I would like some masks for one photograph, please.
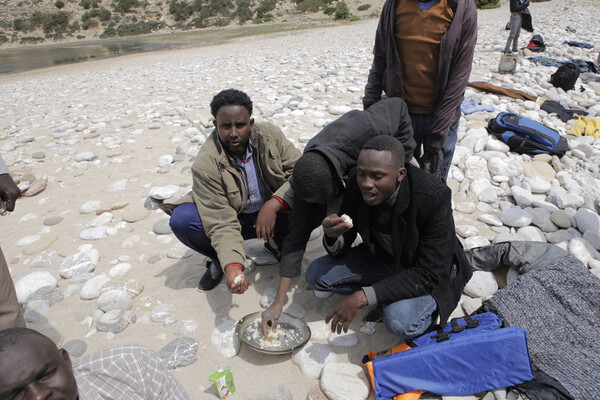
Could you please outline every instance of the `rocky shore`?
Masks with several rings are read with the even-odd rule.
[[[341,297],[317,300],[302,278],[293,279],[286,311],[304,319],[312,329],[312,341],[294,355],[267,356],[236,343],[232,329],[239,318],[262,309],[273,297],[278,282],[277,265],[255,240],[247,243],[250,288],[243,296],[230,296],[223,283],[208,294],[195,291],[204,269],[204,258],[181,245],[169,230],[167,217],[156,204],[179,197],[191,190],[190,164],[211,130],[209,101],[220,89],[232,87],[246,91],[255,103],[254,119],[276,123],[300,149],[326,124],[353,108],[362,108],[361,99],[372,59],[371,52],[377,19],[352,24],[297,32],[243,38],[224,45],[135,55],[0,76],[0,151],[24,193],[14,213],[0,218],[2,245],[30,326],[42,331],[75,356],[120,344],[140,343],[158,352],[194,400],[217,398],[207,378],[218,369],[231,366],[239,399],[326,399],[375,399],[365,379],[360,378],[360,359],[368,350],[383,350],[398,343],[383,325],[367,326],[358,317],[348,335],[330,335],[322,320]],[[542,110],[538,102],[517,100],[468,88],[465,97],[495,109],[462,116],[449,184],[452,189],[456,230],[467,248],[508,240],[533,240],[554,243],[578,257],[595,275],[600,276],[600,139],[567,135],[572,124]],[[565,92],[546,82],[557,67],[541,66],[521,56],[515,74],[498,74],[497,65],[507,37],[508,5],[499,9],[479,11],[479,33],[471,81],[483,81],[559,102],[567,108],[586,109],[591,117],[600,114],[600,74],[582,74],[574,90]],[[570,58],[596,60],[600,44],[600,1],[555,1],[531,4],[534,25],[549,47],[543,55],[562,60]],[[511,111],[553,127],[569,140],[569,152],[563,157],[517,155],[486,132],[487,121],[501,111]],[[472,312],[486,298],[515,278],[514,270],[502,275],[477,271],[454,315]],[[317,231],[309,246],[303,265],[324,253]],[[504,389],[463,398],[505,399]],[[565,39],[595,44],[591,50],[567,46]],[[520,43],[525,46],[531,35],[523,31]]]

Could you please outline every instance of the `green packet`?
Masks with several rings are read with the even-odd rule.
[[[221,369],[213,374],[208,378],[216,389],[219,395],[220,399],[227,399],[231,395],[236,392],[235,386],[232,373],[230,367],[228,367],[221,371]]]

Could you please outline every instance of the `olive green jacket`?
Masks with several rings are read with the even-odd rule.
[[[245,255],[240,225],[237,216],[245,207],[248,197],[248,193],[242,174],[232,155],[225,150],[219,139],[217,132],[213,130],[206,142],[203,144],[192,165],[193,185],[191,192],[175,204],[165,204],[160,207],[170,215],[176,205],[192,201],[196,204],[205,232],[217,254],[220,263],[223,267],[232,263],[238,263],[245,266]],[[257,170],[269,197],[274,195],[282,199],[290,206],[292,205],[292,196],[288,180],[291,176],[294,164],[302,153],[284,135],[280,129],[271,123],[255,123],[250,134]]]

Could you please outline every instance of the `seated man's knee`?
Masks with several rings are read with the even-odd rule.
[[[394,315],[389,315],[391,314],[386,312],[384,307],[384,321],[388,330],[400,339],[405,340],[413,339],[421,335],[425,331],[429,324],[424,324],[417,321],[411,321],[406,319],[398,318]]]
[[[192,204],[185,203],[178,206],[173,210],[169,223],[172,231],[177,235],[182,233],[188,230],[190,225],[191,217],[191,212],[197,213],[196,207]],[[190,209],[193,208],[193,210]]]
[[[316,284],[320,277],[320,275],[316,272],[317,268],[315,267],[314,260],[309,266],[306,271],[305,274],[305,279],[310,288],[314,289]]]

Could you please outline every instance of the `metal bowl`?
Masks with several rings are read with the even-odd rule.
[[[286,343],[276,347],[274,346],[261,345],[260,341],[263,337],[262,332],[260,332],[261,312],[254,312],[243,317],[237,322],[235,331],[237,336],[241,341],[254,350],[266,354],[276,355],[289,353],[305,345],[309,340],[311,336],[311,331],[307,324],[303,321],[286,313],[282,313],[276,329],[293,333],[293,337],[287,338]],[[260,337],[256,340],[254,333],[249,331],[253,328],[253,324],[255,328],[257,320]]]

